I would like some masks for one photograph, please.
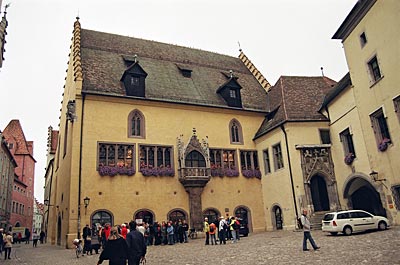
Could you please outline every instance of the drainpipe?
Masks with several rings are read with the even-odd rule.
[[[79,164],[78,183],[78,215],[77,234],[79,240],[81,238],[80,234],[81,228],[81,192],[82,172],[82,145],[84,117],[84,108],[85,98],[85,94],[82,93],[82,105],[81,118],[80,137],[80,151]]]
[[[283,132],[285,136],[285,140],[287,155],[288,162],[289,168],[290,177],[292,193],[293,201],[295,209],[295,213],[296,219],[297,221],[298,215],[297,204],[296,202],[295,191],[294,187],[292,170],[290,157],[289,152],[288,141],[287,134],[284,127],[284,123],[283,125],[282,123],[280,127]]]

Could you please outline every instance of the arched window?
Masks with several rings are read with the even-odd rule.
[[[171,211],[168,215],[168,220],[175,221],[182,220],[186,220],[186,215],[183,211],[179,210],[175,210]]]
[[[130,137],[141,138],[145,138],[145,122],[143,114],[138,110],[134,110],[129,114],[128,121],[128,130],[129,128],[128,136]]]
[[[99,224],[103,226],[104,225],[107,223],[109,223],[112,227],[113,225],[113,219],[111,213],[110,213],[106,211],[97,211],[92,215],[91,220],[92,226],[95,225]]]
[[[242,128],[239,122],[235,119],[232,119],[229,125],[230,133],[230,138],[231,144],[243,144],[243,141]]]
[[[202,154],[199,152],[195,150],[192,150],[186,157],[185,162],[185,166],[188,167],[205,167],[206,165],[205,160]]]

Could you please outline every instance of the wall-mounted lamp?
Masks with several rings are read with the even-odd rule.
[[[85,211],[85,216],[86,214],[87,208],[90,202],[90,198],[86,196],[83,200],[84,201]]]
[[[374,182],[379,181],[386,181],[386,179],[379,179],[379,175],[378,172],[377,172],[373,170],[370,174],[369,174],[372,179]]]
[[[52,205],[49,203],[49,199],[45,199],[44,202],[45,206],[50,207],[50,206],[54,206],[58,208],[58,206],[56,205]]]

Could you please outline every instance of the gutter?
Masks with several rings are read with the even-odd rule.
[[[82,105],[81,118],[80,137],[80,147],[79,153],[80,151],[79,164],[78,183],[78,215],[77,234],[79,240],[81,238],[80,234],[81,226],[81,200],[82,172],[82,145],[84,117],[84,108],[85,98],[85,94],[82,93]]]

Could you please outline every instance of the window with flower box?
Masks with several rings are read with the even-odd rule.
[[[244,176],[250,178],[252,177],[261,178],[261,173],[259,169],[258,158],[257,151],[255,150],[242,150],[240,151],[240,155],[242,174]]]
[[[369,116],[370,117],[376,140],[378,149],[383,152],[387,149],[388,145],[392,142],[391,139],[388,126],[386,121],[386,117],[385,116],[382,107],[378,110]]]
[[[345,157],[344,160],[346,164],[350,165],[353,161],[356,156],[352,135],[349,128],[346,129],[340,133],[340,140],[342,143],[343,148]]]
[[[211,176],[239,176],[239,172],[237,168],[236,150],[220,149],[210,149]]]
[[[280,143],[277,144],[272,147],[272,148],[274,160],[274,165],[275,171],[280,169],[284,167],[283,158],[281,147]]]
[[[99,174],[103,176],[105,175],[114,176],[118,174],[123,175],[132,175],[135,173],[134,156],[134,144],[107,143],[98,143],[98,168]]]
[[[139,171],[145,176],[174,176],[173,161],[173,147],[169,146],[147,145],[139,145],[139,161],[140,167]]]

